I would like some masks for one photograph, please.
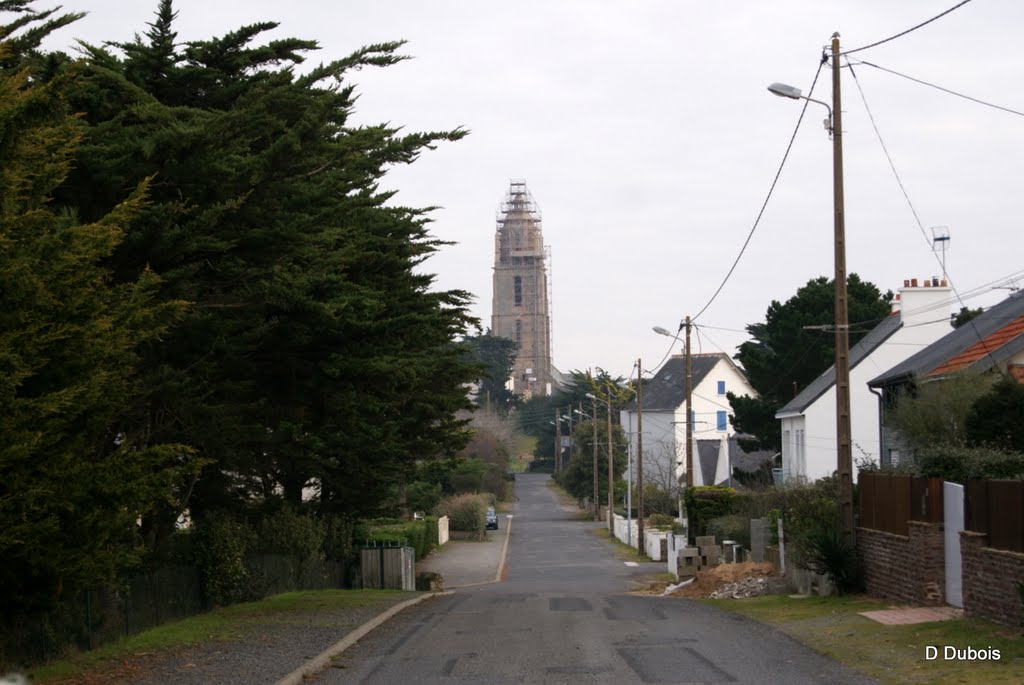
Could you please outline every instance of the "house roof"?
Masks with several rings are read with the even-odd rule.
[[[850,369],[854,368],[897,331],[902,327],[902,319],[897,313],[888,316],[852,347],[849,351]],[[804,388],[799,394],[776,413],[776,419],[801,414],[830,388],[835,385],[835,365],[831,367]]]
[[[883,387],[902,383],[916,376],[926,376],[939,377],[967,369],[985,371],[1010,358],[1024,349],[1024,292],[1017,292],[884,373],[869,381],[869,387]]]
[[[732,467],[748,472],[756,471],[764,462],[774,458],[774,453],[770,451],[762,451],[746,452],[739,446],[738,438],[751,436],[733,434],[727,439],[728,445],[729,457]],[[701,471],[704,482],[697,485],[712,485],[716,473],[720,444],[720,438],[712,439],[697,439],[698,450],[695,459],[699,454]]]
[[[685,358],[682,354],[671,357],[658,371],[654,377],[643,386],[643,411],[659,412],[672,411],[685,403]],[[696,388],[707,376],[719,362],[733,363],[725,353],[691,354],[691,369],[692,387]],[[631,412],[636,412],[636,399],[625,408]]]

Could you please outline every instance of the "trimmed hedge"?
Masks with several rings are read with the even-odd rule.
[[[737,496],[736,490],[726,486],[695,486],[685,490],[684,498],[691,537],[707,534],[708,521],[731,513]]]
[[[441,502],[438,508],[439,514],[448,516],[450,530],[474,533],[477,537],[482,538],[486,536],[486,512],[493,499],[493,495],[489,496],[485,494],[462,494],[447,498]]]
[[[389,544],[414,547],[416,560],[424,559],[436,546],[438,538],[438,528],[437,517],[428,517],[422,520],[391,522],[387,519],[375,522],[369,522],[368,526],[363,532],[363,543]]]

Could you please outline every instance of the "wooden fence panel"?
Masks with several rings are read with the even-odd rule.
[[[989,526],[989,546],[999,549],[1024,552],[1024,481],[988,481],[987,495],[988,503],[987,509]]]
[[[897,475],[862,473],[858,478],[860,513],[860,526],[901,535],[909,535],[909,521],[939,522],[943,521],[942,479]]]

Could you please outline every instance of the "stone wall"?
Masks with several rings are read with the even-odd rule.
[[[1021,599],[1017,587],[1017,583],[1024,583],[1024,554],[986,547],[987,538],[985,534],[968,531],[962,531],[961,537],[962,575],[962,590],[964,609],[967,615],[981,618],[1012,627],[1019,627],[1024,619]]]
[[[875,530],[862,528],[857,528],[857,546],[864,574],[865,587],[868,593],[875,596],[892,598],[919,604],[944,605],[945,578],[943,526],[939,524],[910,521],[908,537]]]

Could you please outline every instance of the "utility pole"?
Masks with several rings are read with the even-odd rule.
[[[592,442],[593,452],[593,514],[595,523],[600,520],[599,511],[599,487],[598,472],[597,423],[597,409],[596,398],[592,402],[592,412],[591,419],[593,430]]]
[[[685,320],[686,335],[685,342],[685,389],[686,415],[685,419],[686,451],[686,488],[693,487],[693,472],[692,431],[693,414],[692,405],[692,369],[691,346],[691,318],[686,315]]]
[[[641,361],[639,358],[637,364],[638,369],[637,392],[637,478],[638,500],[638,544],[641,551],[645,550],[644,543],[644,505],[643,474],[643,459],[642,438],[643,434],[642,421],[642,409],[643,405],[642,388],[643,373]]]
[[[555,425],[556,429],[554,450],[554,466],[556,475],[561,469],[561,433],[560,429],[561,421],[560,408],[555,407]]]
[[[614,535],[613,524],[614,494],[613,490],[614,480],[613,451],[612,426],[612,414],[611,393],[609,388],[606,388],[607,404],[607,427],[608,449],[608,489],[607,500],[608,504],[607,519],[607,525],[610,534]]]
[[[840,530],[844,540],[852,545],[854,540],[852,477],[852,454],[850,400],[847,281],[845,253],[845,231],[843,177],[840,66],[840,44],[838,31],[831,37],[832,62],[834,181],[835,303],[835,349],[837,432],[837,471],[839,479],[839,500]]]

